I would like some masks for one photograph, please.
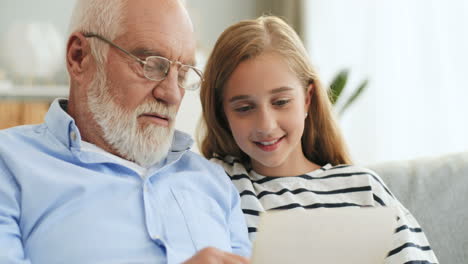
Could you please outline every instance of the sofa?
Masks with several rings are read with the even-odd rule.
[[[462,152],[433,157],[426,157],[409,160],[388,162],[367,166],[379,174],[398,199],[411,211],[422,227],[440,263],[451,264],[457,264],[468,263],[468,161],[468,152]]]

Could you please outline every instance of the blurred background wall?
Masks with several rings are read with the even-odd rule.
[[[339,119],[355,160],[359,163],[369,163],[468,150],[468,126],[466,121],[468,90],[467,82],[468,40],[468,2],[461,0],[418,0],[408,1],[400,0],[381,2],[366,0],[186,0],[189,11],[193,19],[199,42],[197,55],[202,66],[220,33],[228,26],[240,20],[254,18],[259,15],[271,13],[282,16],[300,33],[315,65],[326,84],[330,83],[338,71],[346,68],[351,73],[343,96],[349,96],[363,79],[369,79],[369,85],[357,100]],[[31,51],[26,47],[19,45],[13,50],[5,48],[8,33],[15,24],[31,22],[52,24],[60,37],[65,44],[68,21],[74,1],[52,0],[0,0],[0,128],[20,123],[38,123],[53,97],[66,96],[67,78],[63,64],[50,78],[20,78],[11,71],[11,59],[8,54],[24,55]],[[177,128],[193,134],[201,110],[197,92],[187,92],[179,114]],[[35,104],[41,105],[37,111],[30,109]],[[46,42],[40,45],[52,46]],[[58,61],[63,62],[63,55]]]
[[[371,162],[387,160],[409,159],[418,156],[437,155],[449,152],[459,152],[468,150],[468,124],[467,120],[468,108],[468,83],[465,76],[468,76],[468,48],[468,2],[464,0],[403,0],[381,1],[357,0],[305,0],[304,35],[308,49],[323,78],[328,82],[338,69],[346,68],[350,70],[349,88],[345,93],[350,93],[362,79],[369,79],[369,85],[361,97],[341,117],[340,122],[354,157],[359,162]]]

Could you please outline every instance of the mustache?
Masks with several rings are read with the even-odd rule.
[[[165,116],[171,120],[175,119],[177,112],[177,108],[174,106],[169,106],[163,103],[156,101],[146,101],[140,105],[136,108],[134,112],[136,116],[138,116],[145,113],[156,113],[160,115]]]

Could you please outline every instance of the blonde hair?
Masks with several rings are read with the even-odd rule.
[[[230,155],[235,157],[245,164],[249,163],[249,158],[237,145],[234,139],[227,120],[223,110],[223,90],[230,76],[238,65],[243,61],[254,58],[265,52],[272,52],[281,56],[303,84],[305,91],[311,83],[313,85],[310,104],[301,141],[304,154],[311,161],[320,165],[330,163],[334,165],[351,163],[343,138],[336,123],[327,91],[322,85],[315,70],[310,63],[305,49],[300,39],[294,30],[280,18],[273,16],[262,16],[254,20],[245,20],[233,25],[226,29],[218,39],[207,63],[201,88],[200,95],[203,113],[197,132],[198,144],[203,155],[207,158]]]

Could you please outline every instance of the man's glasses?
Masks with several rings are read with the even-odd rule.
[[[128,55],[139,62],[143,67],[143,73],[146,78],[150,80],[156,81],[160,81],[164,80],[167,76],[170,70],[171,65],[174,63],[178,65],[178,86],[187,90],[197,90],[199,87],[202,80],[202,71],[195,67],[188,65],[183,64],[178,61],[172,61],[164,57],[158,56],[150,56],[143,60],[132,54],[126,50],[120,47],[111,41],[97,34],[91,33],[87,33],[83,35],[88,38],[94,37],[99,39],[118,49],[124,53]]]

